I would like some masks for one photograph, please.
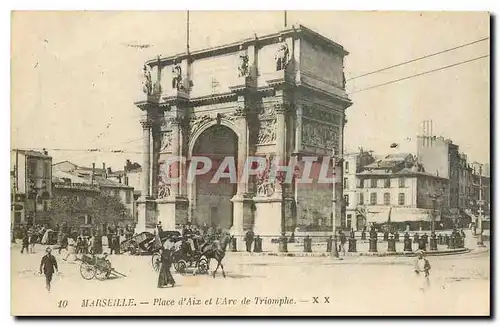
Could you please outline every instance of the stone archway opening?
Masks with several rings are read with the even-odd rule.
[[[218,181],[214,176],[221,166],[224,160],[233,160],[237,170],[238,137],[236,133],[228,127],[218,124],[208,128],[199,135],[194,144],[191,157],[203,156],[209,158],[211,165],[210,171],[201,175],[197,175],[193,180],[191,197],[192,221],[200,225],[206,222],[209,226],[222,228],[224,230],[230,229],[233,224],[233,204],[231,200],[237,191],[237,182],[231,182],[230,178],[220,178]],[[223,172],[229,172],[227,168]]]

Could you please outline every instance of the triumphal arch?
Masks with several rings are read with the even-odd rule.
[[[277,237],[285,230],[301,225],[308,227],[332,225],[332,217],[339,224],[340,207],[332,214],[332,199],[342,200],[341,181],[336,184],[336,195],[332,196],[332,186],[320,186],[292,183],[269,182],[260,176],[245,176],[234,182],[228,179],[210,183],[210,176],[225,157],[234,156],[238,170],[249,156],[278,158],[285,163],[292,158],[300,160],[304,156],[342,155],[345,111],[352,103],[346,95],[343,62],[347,53],[342,46],[303,26],[295,26],[273,34],[253,37],[234,43],[169,57],[159,57],[146,62],[144,68],[143,99],[134,104],[144,112],[141,123],[144,135],[141,198],[138,202],[139,217],[137,227],[139,231],[152,228],[160,221],[164,229],[173,229],[189,221],[200,225],[205,222],[229,230],[235,235],[241,235],[250,228],[263,237]],[[181,157],[188,163],[196,156],[208,156],[215,164],[204,176],[197,176],[190,182],[187,177],[188,165],[180,163],[166,169],[168,174],[174,174],[178,182],[172,183],[165,178],[165,164],[171,157]]]

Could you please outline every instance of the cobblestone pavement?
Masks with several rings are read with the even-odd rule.
[[[82,279],[79,272],[79,263],[62,261],[56,253],[60,268],[60,274],[54,277],[52,293],[47,293],[44,288],[44,278],[37,273],[43,248],[39,248],[37,253],[21,255],[15,246],[12,250],[12,275],[14,312],[19,314],[34,313],[97,314],[107,312],[110,308],[81,308],[83,299],[129,298],[150,303],[133,307],[114,307],[113,312],[123,314],[182,314],[187,308],[180,306],[153,306],[154,298],[172,299],[177,302],[182,297],[206,300],[226,297],[240,300],[245,296],[255,301],[256,296],[272,298],[290,297],[295,302],[280,306],[251,304],[245,307],[202,305],[189,308],[190,314],[231,314],[237,311],[244,314],[305,314],[309,313],[335,315],[369,314],[382,315],[398,314],[449,315],[489,314],[490,258],[488,249],[476,249],[466,254],[428,258],[432,264],[430,287],[424,292],[419,290],[413,268],[414,258],[404,257],[347,257],[342,260],[334,260],[330,257],[299,257],[243,256],[229,252],[223,262],[227,276],[225,280],[219,272],[215,278],[207,275],[174,275],[177,287],[160,289],[156,288],[157,274],[151,269],[150,256],[111,256],[113,267],[128,276],[104,281]],[[68,300],[67,308],[58,308],[59,300]],[[318,297],[319,303],[314,303],[313,297]],[[329,297],[329,303],[325,303],[324,297]]]

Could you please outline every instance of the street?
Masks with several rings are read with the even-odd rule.
[[[419,290],[413,270],[414,258],[400,257],[347,257],[342,260],[334,260],[329,257],[299,257],[245,256],[238,253],[228,253],[223,261],[227,278],[223,279],[220,269],[215,278],[207,275],[185,275],[173,274],[177,283],[175,288],[156,288],[157,275],[151,268],[151,256],[110,256],[113,267],[128,277],[102,281],[82,279],[79,272],[79,263],[63,261],[59,255],[55,254],[60,267],[60,274],[54,277],[52,293],[47,293],[44,287],[44,276],[37,274],[43,248],[39,247],[37,253],[20,255],[16,245],[12,250],[12,304],[15,308],[14,314],[54,313],[65,314],[82,313],[82,300],[87,299],[134,299],[137,306],[127,307],[93,307],[84,309],[85,314],[97,314],[112,311],[117,314],[184,314],[214,314],[213,305],[218,303],[217,314],[280,314],[371,315],[482,315],[489,314],[490,259],[488,250],[477,249],[463,255],[428,257],[431,264],[430,288],[424,293]],[[178,301],[183,297],[196,303],[198,299],[201,304],[194,307],[179,306]],[[275,301],[265,301],[286,297],[294,302],[278,306]],[[252,302],[245,307],[238,304],[245,296]],[[255,304],[256,296],[263,302],[269,304]],[[62,300],[67,300],[67,307],[60,307]],[[213,302],[209,306],[203,303],[211,298]],[[216,268],[212,260],[210,270]],[[235,299],[238,305],[230,304]],[[173,301],[176,305],[166,305]]]

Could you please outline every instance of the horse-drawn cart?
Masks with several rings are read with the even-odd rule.
[[[113,268],[110,261],[105,257],[98,257],[94,255],[85,255],[85,254],[80,257],[77,257],[77,260],[81,262],[80,267],[80,273],[82,277],[86,280],[90,280],[94,278],[99,280],[103,280],[107,279],[111,276],[119,276],[126,277],[126,275],[120,273]]]
[[[188,268],[196,270],[198,274],[204,274],[208,272],[208,259],[202,254],[201,250],[197,250],[193,251],[189,242],[185,238],[179,237],[177,238],[172,238],[171,247],[171,257],[173,266],[176,272],[181,274],[185,274]],[[159,252],[155,252],[152,256],[152,267],[155,272],[159,272],[161,264],[161,255]],[[180,244],[177,247],[174,243]]]

